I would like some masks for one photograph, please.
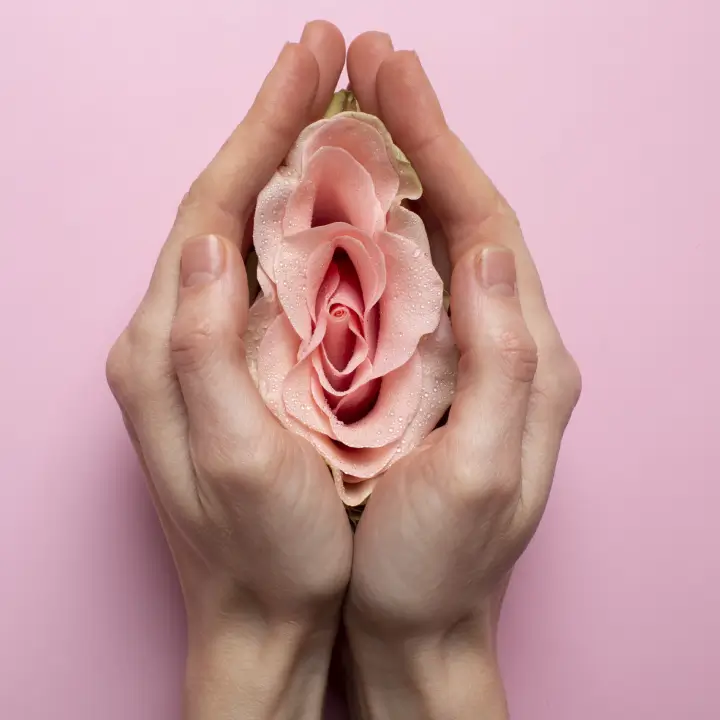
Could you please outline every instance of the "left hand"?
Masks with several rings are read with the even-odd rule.
[[[338,29],[328,23],[317,22],[307,25],[300,43],[286,45],[247,115],[186,196],[157,263],[148,292],[109,355],[106,374],[139,457],[178,570],[187,609],[189,633],[186,717],[190,719],[230,717],[274,718],[319,716],[340,607],[350,573],[352,538],[348,521],[325,464],[308,443],[283,429],[263,403],[247,369],[242,340],[248,317],[248,286],[241,252],[250,246],[244,233],[257,196],[304,127],[327,108],[344,63],[345,45]]]
[[[502,600],[511,570],[535,531],[545,507],[564,430],[580,393],[580,377],[576,364],[567,351],[550,314],[538,274],[513,211],[447,124],[434,91],[415,54],[394,51],[388,37],[369,32],[352,43],[348,59],[349,77],[362,109],[380,116],[417,171],[424,186],[424,218],[432,236],[446,245],[451,267],[451,320],[460,355],[457,392],[446,425],[430,434],[423,444],[389,468],[377,485],[357,529],[346,621],[358,682],[357,692],[369,718],[506,718],[505,701],[495,653],[495,634]]]

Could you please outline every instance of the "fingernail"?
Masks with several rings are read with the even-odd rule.
[[[181,282],[184,287],[195,287],[209,284],[220,276],[224,268],[224,249],[219,239],[213,235],[209,235],[188,240],[183,247],[181,259]]]
[[[493,248],[484,248],[480,256],[478,272],[481,285],[487,294],[511,297],[516,296],[516,271],[514,255],[511,251],[504,248]]]

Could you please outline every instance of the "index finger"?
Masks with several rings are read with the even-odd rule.
[[[161,298],[168,326],[172,318],[178,285],[180,252],[185,240],[198,235],[216,234],[240,244],[257,195],[283,160],[301,131],[313,118],[314,107],[325,99],[329,103],[332,92],[332,76],[338,77],[342,68],[342,58],[320,70],[317,58],[317,49],[301,43],[286,43],[247,114],[208,165],[194,182],[180,205],[176,220],[158,260],[144,304],[153,303]],[[331,37],[337,29],[329,25],[321,29],[332,43],[338,39]]]
[[[395,141],[410,159],[422,181],[426,200],[440,221],[447,237],[449,258],[454,266],[467,253],[486,245],[501,245],[513,250],[516,259],[518,291],[527,321],[534,336],[550,333],[556,337],[556,329],[547,309],[542,284],[514,213],[492,182],[457,136],[449,128],[434,90],[416,54],[412,52],[398,51],[386,58],[377,71],[377,93],[381,115]]]

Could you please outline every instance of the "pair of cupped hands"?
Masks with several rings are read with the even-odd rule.
[[[106,374],[141,462],[178,570],[187,610],[189,643],[185,705],[187,718],[319,718],[334,639],[344,622],[356,705],[365,718],[503,717],[507,711],[494,647],[498,615],[511,569],[532,536],[546,505],[563,432],[580,393],[580,375],[556,328],[515,214],[444,120],[439,102],[416,54],[394,49],[389,36],[372,31],[357,37],[346,54],[350,82],[362,110],[379,116],[418,172],[424,187],[422,212],[432,242],[445,243],[451,266],[451,320],[460,356],[457,391],[447,423],[389,469],[378,483],[354,535],[324,461],[306,441],[283,429],[264,404],[249,374],[242,340],[248,318],[248,285],[243,258],[251,242],[247,226],[257,197],[301,131],[327,109],[346,59],[344,38],[330,22],[308,23],[299,42],[286,44],[246,116],[184,197],[141,304],[109,354]]]

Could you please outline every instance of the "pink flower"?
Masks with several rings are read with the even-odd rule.
[[[245,338],[248,364],[265,402],[285,427],[309,439],[330,465],[342,498],[350,506],[363,501],[370,493],[379,474],[421,442],[435,426],[451,402],[455,384],[456,352],[449,320],[443,306],[443,283],[431,261],[427,234],[420,218],[401,204],[405,199],[416,199],[422,193],[417,177],[377,117],[357,112],[344,112],[311,125],[302,132],[286,161],[259,196],[255,215],[254,244],[258,259],[258,280],[263,292],[251,307],[248,333]]]

